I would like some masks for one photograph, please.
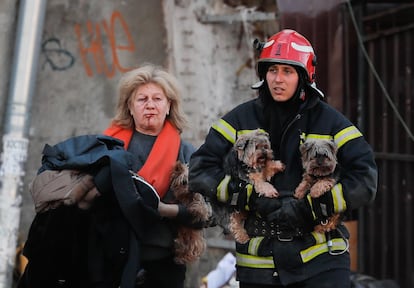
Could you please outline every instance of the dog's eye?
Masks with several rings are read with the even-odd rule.
[[[256,145],[256,150],[270,149],[269,148],[269,146],[270,145],[261,143]]]

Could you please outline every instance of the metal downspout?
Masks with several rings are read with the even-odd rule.
[[[27,157],[28,145],[28,135],[32,94],[35,90],[37,68],[47,0],[21,0],[19,9],[17,30],[9,94],[4,122],[3,147],[1,158],[0,175],[0,288],[12,288],[13,272],[15,261],[15,255],[20,219],[21,196],[20,194],[23,182],[22,178],[25,173],[24,168]]]

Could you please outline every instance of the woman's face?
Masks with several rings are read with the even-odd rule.
[[[266,74],[266,78],[269,88],[271,94],[273,99],[278,102],[283,102],[287,101],[292,98],[297,88],[299,80],[299,76],[295,68],[289,65],[279,64],[274,65],[270,66]]]
[[[167,115],[170,109],[170,102],[159,85],[152,83],[148,83],[138,87],[133,93],[132,97],[132,101],[129,108],[134,120],[136,130],[144,134],[155,136],[159,134],[163,127]]]

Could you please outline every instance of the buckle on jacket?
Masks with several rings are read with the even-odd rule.
[[[299,229],[294,230],[290,231],[283,231],[279,229],[279,225],[276,225],[276,237],[279,241],[284,242],[289,242],[293,241],[295,237],[299,237],[303,236],[303,232]]]
[[[284,232],[278,230],[276,234],[277,234],[277,239],[282,242],[289,242],[293,241],[294,236],[293,238],[292,234]]]

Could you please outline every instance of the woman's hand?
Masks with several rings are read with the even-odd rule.
[[[158,207],[158,211],[161,217],[173,218],[176,217],[179,211],[179,207],[178,204],[167,204],[163,202],[160,201]]]

